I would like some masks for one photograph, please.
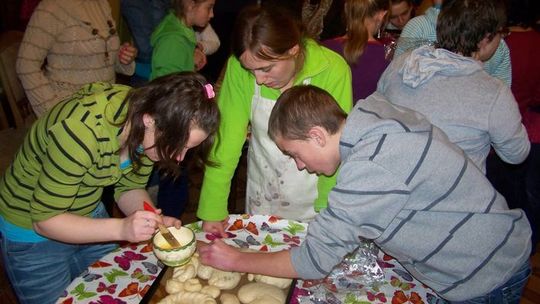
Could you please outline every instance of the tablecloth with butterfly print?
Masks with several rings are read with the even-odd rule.
[[[70,284],[64,292],[63,296],[58,299],[57,303],[67,304],[72,303],[105,304],[118,304],[139,303],[151,286],[164,266],[153,254],[150,242],[138,244],[127,244],[120,247],[94,263]]]
[[[104,257],[89,267],[87,271],[77,278],[69,285],[64,294],[56,303],[124,304],[139,303],[154,282],[163,266],[154,256],[150,244],[141,244],[124,246]],[[423,285],[410,276],[396,260],[380,252],[378,264],[383,268],[385,276],[385,282],[376,287],[370,287],[366,286],[357,291],[347,294],[331,292],[334,286],[323,280],[319,281],[306,281],[298,280],[290,303],[317,303],[308,295],[324,290],[325,300],[318,303],[353,304],[369,302],[384,303],[435,303],[440,300],[433,291]],[[228,237],[224,241],[234,246],[262,251],[279,251],[300,245],[307,232],[307,224],[295,221],[283,219],[274,216],[256,215],[247,215],[230,215],[229,221],[230,225],[227,229]],[[212,241],[216,236],[202,231],[201,222],[186,225],[196,232],[196,239],[203,241]]]

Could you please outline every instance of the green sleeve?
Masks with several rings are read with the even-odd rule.
[[[317,86],[324,89],[332,95],[336,100],[341,108],[348,114],[351,110],[353,105],[352,102],[352,78],[350,69],[346,62],[340,57],[329,55],[330,65],[327,71],[313,78],[313,85]],[[322,209],[327,207],[328,201],[328,194],[335,185],[336,181],[337,171],[333,176],[327,177],[329,176],[320,175],[318,179],[317,190],[318,188],[318,196],[315,201],[314,204],[315,211],[319,212]]]
[[[32,221],[42,221],[64,212],[72,206],[79,190],[80,185],[85,175],[96,160],[97,154],[97,140],[88,126],[78,120],[66,119],[53,126],[49,130],[49,135],[51,139],[51,143],[47,146],[47,150],[42,160],[43,168],[34,191],[30,206]]]
[[[114,200],[118,201],[121,195],[126,192],[131,190],[138,189],[145,189],[152,171],[154,163],[146,157],[142,157],[142,164],[141,168],[137,171],[132,170],[127,173],[123,174],[120,179],[115,185]]]
[[[185,71],[194,71],[194,55],[195,45],[184,36],[177,34],[171,34],[160,37],[154,47],[152,57],[152,68],[150,80],[152,80],[158,77],[176,72]]]
[[[216,221],[223,220],[228,214],[228,199],[232,178],[239,161],[243,146],[246,140],[247,128],[249,123],[251,108],[251,100],[254,93],[255,79],[249,72],[242,68],[238,60],[231,56],[228,61],[223,82],[218,95],[218,104],[221,115],[221,121],[214,145],[210,153],[210,159],[217,163],[217,167],[206,167],[197,212],[198,217],[206,221]]]

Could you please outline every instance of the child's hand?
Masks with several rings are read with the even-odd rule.
[[[122,219],[122,231],[121,233],[122,239],[133,243],[137,243],[143,241],[149,240],[153,235],[155,231],[157,226],[157,222],[161,222],[161,217],[154,213],[147,211],[136,211],[126,218]]]
[[[200,261],[204,264],[223,270],[228,271],[235,271],[237,267],[235,266],[237,262],[242,260],[241,257],[242,253],[237,249],[226,244],[220,239],[217,239],[212,242],[208,244],[200,243],[198,245],[198,249]]]
[[[138,51],[135,47],[130,44],[131,43],[125,42],[120,48],[118,54],[119,62],[122,64],[127,65],[134,61],[137,55]]]
[[[204,53],[200,48],[195,48],[194,55],[195,70],[198,71],[200,70],[206,65],[207,61],[206,55]]]
[[[167,216],[163,216],[163,224],[167,227],[173,226],[179,229],[182,225],[182,224],[181,220],[178,219],[173,217]]]
[[[205,232],[213,234],[216,236],[224,238],[228,237],[227,232],[226,234],[225,230],[228,225],[228,217],[224,219],[224,220],[216,222],[210,221],[203,221],[202,228]]]

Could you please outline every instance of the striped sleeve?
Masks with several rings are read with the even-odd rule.
[[[118,201],[120,197],[124,193],[130,190],[137,189],[143,189],[145,188],[153,168],[153,162],[148,159],[145,156],[142,160],[142,165],[140,169],[136,172],[132,170],[128,174],[123,174],[121,178],[115,186],[115,191],[114,195],[115,201]]]
[[[97,142],[94,134],[90,128],[81,122],[70,119],[66,119],[59,122],[50,128],[48,134],[50,141],[45,155],[42,160],[43,164],[43,169],[38,180],[31,203],[31,214],[33,222],[38,221],[45,220],[66,211],[73,205],[81,183],[85,174],[96,160]]]
[[[488,74],[501,80],[510,88],[512,80],[511,77],[511,68],[510,53],[507,45],[504,40],[501,39],[498,48],[490,59],[484,63],[484,68]]]

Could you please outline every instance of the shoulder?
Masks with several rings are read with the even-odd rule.
[[[411,19],[405,26],[402,32],[400,37],[423,38],[429,39],[432,36],[436,35],[436,23],[438,12],[436,9],[430,8],[425,15],[418,16]]]
[[[304,68],[310,71],[316,70],[320,68],[329,72],[334,71],[344,72],[349,70],[349,67],[345,60],[341,55],[330,49],[319,44],[312,40],[308,39],[306,43],[306,59]]]

